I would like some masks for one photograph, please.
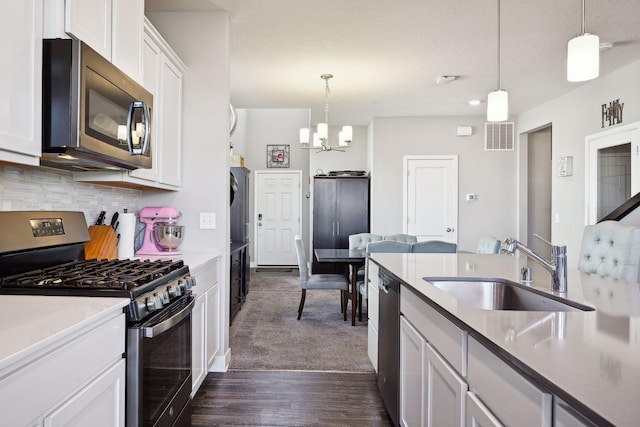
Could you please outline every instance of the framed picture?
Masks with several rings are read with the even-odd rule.
[[[290,168],[289,156],[290,158],[290,149],[289,145],[267,145],[266,159],[267,167],[270,168]]]

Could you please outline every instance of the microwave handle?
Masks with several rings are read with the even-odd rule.
[[[150,131],[149,109],[146,103],[142,101],[133,101],[130,105],[127,121],[127,139],[129,152],[134,155],[145,155],[148,151]],[[142,108],[143,112],[145,130],[142,144],[140,148],[134,148],[132,138],[132,126],[134,111],[138,108]]]

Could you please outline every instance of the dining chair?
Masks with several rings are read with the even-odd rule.
[[[501,242],[500,240],[493,237],[481,237],[478,242],[476,249],[476,253],[483,254],[495,254],[499,253]]]
[[[417,238],[416,236],[407,234],[399,233],[400,234],[396,234],[384,236],[384,240],[396,241],[399,242],[408,243],[412,243],[417,242]]]
[[[382,241],[370,242],[366,247],[366,253],[407,253],[411,252],[411,243],[401,242],[390,240],[380,240]],[[369,259],[367,258],[365,262],[365,272],[364,281],[357,281],[358,291],[358,312],[359,320],[362,321],[362,300],[365,299],[368,306],[368,285],[369,281],[368,274],[369,269],[368,267]]]
[[[635,283],[639,281],[640,275],[640,227],[622,224],[617,221],[605,221],[592,225],[588,225],[584,227],[582,242],[578,265],[578,270],[583,272],[617,279]]]
[[[301,294],[301,298],[298,310],[297,320],[300,320],[305,303],[306,293],[307,289],[336,289],[340,290],[341,306],[345,321],[347,320],[346,305],[347,299],[345,294],[349,289],[349,284],[348,280],[344,275],[336,274],[310,274],[306,256],[302,239],[297,234],[294,238],[294,242],[297,255],[300,278]]]
[[[365,250],[367,246],[370,242],[376,242],[384,240],[382,235],[370,233],[359,233],[357,234],[349,235],[348,242],[349,240],[349,244],[348,248],[351,250]],[[356,281],[364,280],[365,272],[365,268],[363,267],[358,269]],[[350,266],[349,276],[350,281],[353,273],[351,270],[352,268]]]
[[[451,243],[437,240],[426,241],[416,242],[411,244],[411,252],[418,253],[456,253],[457,249],[457,245],[455,243]]]

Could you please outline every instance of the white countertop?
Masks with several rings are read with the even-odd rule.
[[[113,298],[55,296],[8,295],[0,295],[0,364],[0,377],[15,369],[49,346],[63,341],[68,337],[81,330],[86,326],[122,312],[122,308],[129,303],[129,299]]]
[[[447,312],[449,317],[506,359],[539,382],[551,392],[564,398],[583,412],[591,411],[615,425],[624,426],[640,426],[640,407],[637,403],[640,392],[640,285],[590,275],[575,271],[568,271],[568,290],[566,298],[595,308],[595,311],[558,313],[540,312],[494,311],[477,309],[461,303],[454,297],[438,289],[423,279],[444,277],[501,278],[519,282],[521,268],[528,264],[533,270],[532,287],[550,293],[550,274],[536,263],[525,258],[505,255],[455,254],[399,254],[371,253],[371,259],[383,266],[408,285],[425,300]]]

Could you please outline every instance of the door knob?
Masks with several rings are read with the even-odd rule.
[[[453,232],[454,230],[453,228],[447,227],[446,230],[446,232]]]

